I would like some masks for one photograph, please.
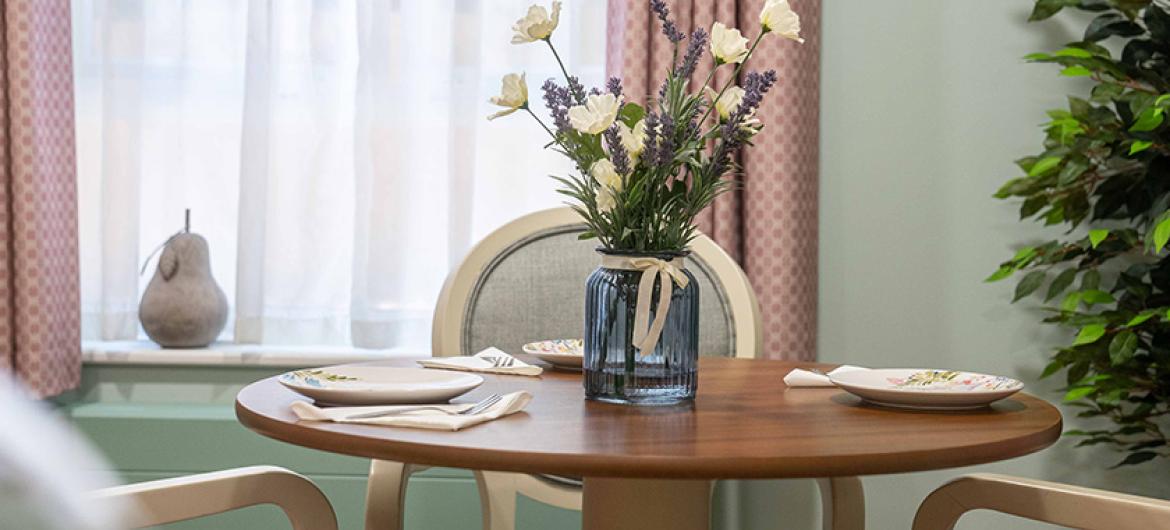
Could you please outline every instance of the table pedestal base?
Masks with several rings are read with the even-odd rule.
[[[584,479],[583,518],[583,530],[644,530],[660,528],[669,528],[673,530],[708,530],[710,526],[711,482],[702,480],[672,480],[593,478]]]

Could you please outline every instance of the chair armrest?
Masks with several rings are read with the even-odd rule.
[[[1170,501],[1161,500],[1024,478],[990,474],[975,474],[958,478],[935,490],[921,504],[914,519],[913,530],[951,530],[964,513],[981,508],[1063,526],[1092,530],[1141,530],[1170,527]]]
[[[108,488],[93,493],[97,500],[119,500],[132,505],[137,509],[130,522],[135,529],[196,518],[256,505],[272,504],[282,509],[290,521],[294,530],[337,530],[336,515],[330,503],[316,485],[303,476],[283,468],[271,466],[255,466]]]

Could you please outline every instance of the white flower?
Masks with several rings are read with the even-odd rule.
[[[706,94],[710,100],[712,100],[716,111],[721,119],[726,120],[733,111],[739,107],[742,102],[745,92],[741,87],[735,86],[730,86],[725,90],[723,94],[716,99],[717,94],[711,87],[705,87]]]
[[[489,120],[510,114],[524,107],[528,101],[528,92],[524,74],[519,74],[511,73],[504,76],[502,80],[501,95],[490,98],[490,103],[507,108],[488,117]]]
[[[568,111],[568,116],[571,126],[581,132],[589,134],[598,134],[609,128],[616,119],[622,103],[621,99],[611,93],[587,96],[585,105],[572,106]]]
[[[614,192],[610,188],[602,186],[597,190],[596,199],[596,204],[599,211],[604,212],[610,212],[616,205],[616,200]]]
[[[640,120],[632,129],[623,123],[618,122],[618,135],[622,146],[625,150],[630,159],[631,165],[635,164],[639,156],[644,149],[645,143],[647,137],[645,120]]]
[[[620,191],[623,186],[623,180],[621,175],[617,172],[614,164],[609,159],[603,158],[594,162],[590,169],[590,173],[596,182],[602,187],[610,188],[615,191]]]
[[[801,43],[805,40],[800,36],[800,23],[799,16],[791,9],[788,0],[767,0],[760,14],[760,21],[764,32],[776,32],[781,36]]]
[[[745,131],[752,135],[758,134],[763,127],[762,122],[754,116],[755,112],[752,112],[744,121],[740,126],[740,130]]]
[[[715,22],[711,30],[711,36],[710,49],[718,64],[731,63],[741,63],[746,57],[748,53],[747,45],[748,39],[742,36],[738,29],[730,28],[719,22]]]
[[[515,23],[512,29],[515,33],[511,42],[515,44],[521,44],[549,38],[553,31],[558,25],[561,2],[556,0],[552,4],[552,11],[551,18],[548,12],[543,6],[535,5],[530,6],[526,15]]]

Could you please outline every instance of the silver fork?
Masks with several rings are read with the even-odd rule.
[[[513,366],[515,359],[510,357],[496,356],[487,357],[485,356],[480,358],[491,363],[493,367],[504,368]]]
[[[422,410],[434,410],[451,415],[473,415],[481,413],[485,411],[502,400],[502,396],[498,394],[493,394],[476,403],[472,407],[459,411],[453,411],[434,405],[427,405],[407,408],[403,408],[387,411],[381,411],[362,413],[346,416],[341,420],[367,419],[381,417]]]

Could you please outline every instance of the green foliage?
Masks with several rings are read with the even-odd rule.
[[[1069,97],[1067,108],[1049,110],[1042,151],[1016,161],[1023,176],[1010,179],[995,194],[995,198],[1020,200],[1020,218],[1064,227],[1066,237],[1022,249],[997,269],[986,281],[999,281],[1021,272],[1013,302],[1042,292],[1046,304],[1064,295],[1058,306],[1050,307],[1044,322],[1069,328],[1071,344],[1058,349],[1041,377],[1066,371],[1065,401],[1083,409],[1078,416],[1109,420],[1110,428],[1066,433],[1083,438],[1078,445],[1108,444],[1128,453],[1117,465],[1134,465],[1170,454],[1166,432],[1170,406],[1170,253],[1165,248],[1170,239],[1170,127],[1164,121],[1170,105],[1170,14],[1163,5],[1146,0],[1037,0],[1029,20],[1044,20],[1067,8],[1096,13],[1081,39],[1056,52],[1029,54],[1026,61],[1057,64],[1063,76],[1085,77],[1094,84],[1087,97]],[[1086,237],[1070,237],[1076,228],[1088,228]],[[1110,40],[1110,49],[1099,43]]]

